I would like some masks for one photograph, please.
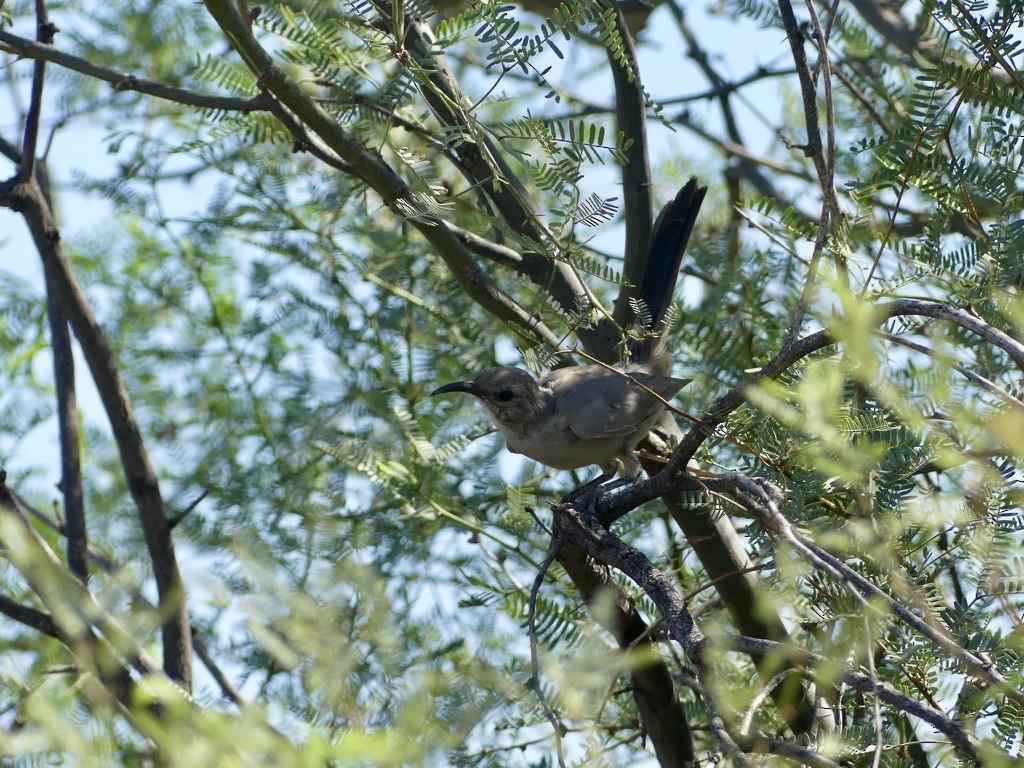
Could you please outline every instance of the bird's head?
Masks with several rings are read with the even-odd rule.
[[[509,425],[516,425],[525,423],[533,416],[539,405],[539,388],[536,379],[528,371],[514,367],[498,367],[485,370],[472,380],[456,382],[440,387],[431,393],[431,397],[452,392],[463,392],[473,395],[497,421]]]

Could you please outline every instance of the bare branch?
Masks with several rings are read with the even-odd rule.
[[[1024,411],[1024,401],[1001,388],[993,382],[960,363],[950,362],[950,366],[964,377],[991,393],[999,397],[1009,404]],[[889,333],[880,333],[879,336],[893,343],[924,354],[934,359],[944,359],[933,350],[927,347]]]
[[[712,733],[723,749],[737,764],[746,768],[753,766],[730,734],[713,690],[708,681],[709,672],[704,653],[704,635],[695,624],[682,599],[665,575],[653,565],[643,553],[631,547],[602,527],[590,512],[580,513],[571,505],[554,505],[555,524],[565,537],[580,547],[593,558],[622,572],[637,584],[657,605],[674,639],[681,645],[696,673]]]
[[[635,297],[648,268],[648,249],[653,223],[653,195],[646,124],[646,101],[641,82],[636,50],[627,26],[624,12],[614,3],[616,29],[622,41],[621,51],[607,50],[615,92],[615,118],[617,130],[634,143],[625,151],[626,162],[621,168],[623,199],[623,218],[625,226],[625,243],[622,269],[626,282],[620,289],[614,305],[612,317],[619,327],[626,327],[634,316],[629,300]],[[603,354],[597,354],[607,360],[615,360]],[[617,52],[625,61],[616,59]]]
[[[822,146],[815,84],[803,45],[804,36],[794,14],[790,0],[777,0],[787,36],[793,56],[801,89],[807,133],[807,144],[801,147],[803,153],[813,161],[819,178],[819,182],[824,186],[830,175],[822,150]]]
[[[159,83],[124,72],[97,65],[84,59],[18,36],[0,28],[0,47],[25,58],[53,63],[113,85],[116,91],[134,91],[169,101],[197,107],[230,111],[247,112],[265,110],[267,106],[262,96],[249,98],[227,97],[205,94]]]
[[[154,570],[162,614],[165,618],[162,635],[164,664],[169,676],[189,689],[192,677],[192,651],[184,587],[178,567],[170,528],[159,484],[114,355],[72,267],[53,217],[36,176],[24,183],[8,182],[0,186],[0,205],[22,212],[48,275],[52,278],[63,308],[74,330],[95,382],[112,428],[127,483],[136,506]]]
[[[4,595],[0,595],[0,613],[36,631],[54,638],[60,639],[60,635],[50,615],[31,607],[23,605]]]
[[[45,69],[45,61],[37,60],[34,64],[29,106],[25,120],[22,147],[22,158],[18,177],[24,182],[33,176],[36,160],[36,151],[42,106]],[[49,22],[48,10],[45,0],[35,0],[37,40],[40,45],[51,45],[57,28]]]
[[[590,512],[578,512],[571,504],[554,506],[556,523],[566,537],[584,549],[590,556],[619,570],[637,584],[657,605],[673,639],[680,644],[696,671],[713,733],[721,746],[740,765],[751,765],[742,751],[743,747],[732,737],[708,684],[707,652],[718,646],[763,654],[774,653],[812,672],[819,665],[824,669],[834,669],[834,663],[801,649],[792,649],[782,644],[750,638],[708,638],[697,628],[682,599],[665,575],[651,564],[644,554],[634,549],[602,527]],[[868,675],[843,668],[840,672],[842,680],[852,686],[870,693],[908,713],[922,718],[944,733],[957,748],[970,759],[980,762],[975,738],[943,713],[900,692],[891,685]],[[813,753],[799,754],[788,749],[780,741],[774,748],[789,752],[788,756],[816,766],[824,766]],[[762,489],[747,478],[734,473],[726,481],[737,484],[748,483]],[[1006,680],[999,681],[1001,691],[1007,689]],[[990,680],[993,670],[982,668]],[[763,507],[763,492],[757,503]]]
[[[607,566],[594,560],[574,541],[564,540],[558,552],[558,562],[563,567],[586,604],[590,606],[600,599],[602,610],[593,616],[616,640],[620,648],[630,648],[641,643],[651,655],[651,661],[632,670],[631,677],[634,700],[660,763],[684,768],[697,767],[697,761],[693,738],[686,714],[678,699],[672,675],[665,663],[656,652],[654,643],[648,636],[649,627],[637,610],[635,603],[619,586]]]
[[[205,643],[200,639],[198,629],[192,625],[193,646],[197,655],[220,687],[223,695],[229,700],[241,708],[248,706],[248,702],[229,679],[213,658]],[[41,523],[61,535],[67,535],[66,527],[57,520],[28,503],[14,492],[8,489],[15,504]],[[106,575],[115,575],[124,569],[124,563],[112,559],[89,546],[86,553],[89,561],[93,563]],[[159,609],[140,591],[132,589],[132,601],[155,616],[159,616]],[[41,627],[35,627],[41,631],[46,631]],[[205,494],[196,503],[205,498]],[[0,608],[0,612],[7,612]]]
[[[85,583],[88,577],[87,551],[88,541],[81,463],[81,440],[76,390],[74,357],[67,316],[59,296],[55,277],[48,262],[44,261],[47,302],[47,315],[50,328],[57,410],[58,431],[61,457],[61,477],[59,486],[63,499],[68,564],[72,573]],[[40,162],[35,169],[48,208],[53,209],[47,164]]]

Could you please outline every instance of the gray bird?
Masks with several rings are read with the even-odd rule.
[[[524,369],[513,367],[488,368],[472,380],[455,382],[436,389],[431,396],[454,392],[469,393],[476,398],[505,437],[508,449],[555,469],[575,469],[596,463],[602,469],[601,481],[613,477],[619,465],[628,479],[638,478],[642,467],[632,450],[648,433],[664,410],[664,405],[691,380],[670,377],[671,361],[661,342],[665,313],[672,299],[679,268],[707,189],[693,179],[664,207],[654,225],[648,251],[648,266],[638,294],[651,313],[651,334],[633,343],[629,362],[608,368],[597,364],[557,369],[538,379]]]

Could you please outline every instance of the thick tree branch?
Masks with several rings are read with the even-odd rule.
[[[48,322],[50,326],[57,408],[58,430],[61,454],[61,473],[60,488],[64,501],[65,527],[61,532],[66,534],[68,563],[72,572],[84,582],[88,574],[86,554],[88,546],[81,470],[80,439],[75,382],[74,360],[68,323],[53,280],[43,263],[46,280]],[[52,210],[52,196],[47,164],[40,163],[34,167],[46,204]],[[23,155],[17,148],[0,137],[0,152],[21,167]]]
[[[61,638],[51,616],[32,607],[23,605],[4,595],[0,595],[0,613],[28,627],[41,633],[57,639]]]
[[[662,572],[655,568],[643,553],[629,546],[602,527],[594,516],[588,512],[580,514],[570,505],[558,505],[553,508],[555,513],[554,522],[566,539],[581,547],[589,556],[622,572],[637,584],[657,605],[673,637],[682,647],[695,671],[712,733],[722,748],[740,766],[752,766],[730,732],[718,703],[704,651],[704,635],[695,624],[680,595]]]
[[[83,289],[76,276],[37,178],[20,183],[10,181],[0,185],[0,205],[22,212],[49,277],[53,280],[63,308],[74,330],[95,382],[112,428],[128,487],[138,510],[142,528],[152,562],[164,622],[162,636],[165,669],[169,676],[187,688],[191,688],[192,670],[192,650],[184,587],[178,567],[166,511],[156,476],[113,352],[98,323]]]
[[[646,98],[642,87],[636,50],[621,9],[615,6],[615,18],[616,29],[622,41],[621,51],[607,50],[615,92],[615,117],[617,130],[634,143],[625,151],[626,162],[621,169],[625,239],[622,273],[627,282],[621,287],[613,308],[613,318],[618,327],[626,327],[634,319],[630,299],[635,297],[648,269],[648,249],[653,223],[653,192],[646,125]],[[615,358],[603,357],[606,362],[613,362]]]
[[[679,766],[685,768],[698,765],[692,735],[686,714],[681,705],[668,667],[656,652],[654,643],[648,636],[648,626],[637,610],[634,601],[620,589],[607,566],[594,560],[574,541],[564,541],[558,552],[557,561],[563,567],[586,604],[590,607],[599,600],[602,610],[592,614],[615,639],[621,649],[632,647],[639,641],[650,654],[652,660],[631,672],[633,696],[659,762],[663,766]]]
[[[715,581],[715,588],[734,624],[743,634],[785,643],[791,640],[787,627],[775,611],[765,609],[762,581],[749,569],[751,562],[729,516],[717,514],[711,509],[696,510],[682,504],[677,493],[669,493],[661,497],[674,521],[680,528],[708,576]],[[782,717],[796,734],[808,733],[816,727],[830,729],[834,724],[827,722],[817,722],[814,702],[810,700],[799,679],[790,676],[780,685],[772,688],[771,695]],[[776,659],[755,658],[755,663],[762,678],[766,680],[782,670]],[[703,490],[698,481],[691,490]],[[649,472],[656,473],[658,468],[650,467]]]
[[[433,30],[425,19],[405,18],[406,34],[403,42],[427,74],[430,87],[420,87],[422,96],[439,122],[449,130],[459,132],[451,147],[460,167],[491,202],[505,223],[512,231],[536,244],[540,252],[523,260],[523,273],[547,293],[565,310],[572,313],[590,306],[598,306],[596,300],[570,263],[560,258],[561,248],[532,197],[506,160],[504,152],[496,145],[465,107],[466,99],[443,54],[439,52]],[[595,326],[575,329],[585,347],[603,355],[612,354],[620,335],[608,328],[605,322]]]

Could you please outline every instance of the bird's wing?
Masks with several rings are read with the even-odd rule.
[[[554,389],[559,410],[565,414],[571,431],[583,440],[613,437],[625,437],[636,432],[639,425],[663,408],[663,403],[643,388],[646,387],[666,400],[672,397],[686,384],[687,380],[635,372],[630,374],[643,387],[639,386],[621,373],[594,366],[560,369],[545,379]]]

